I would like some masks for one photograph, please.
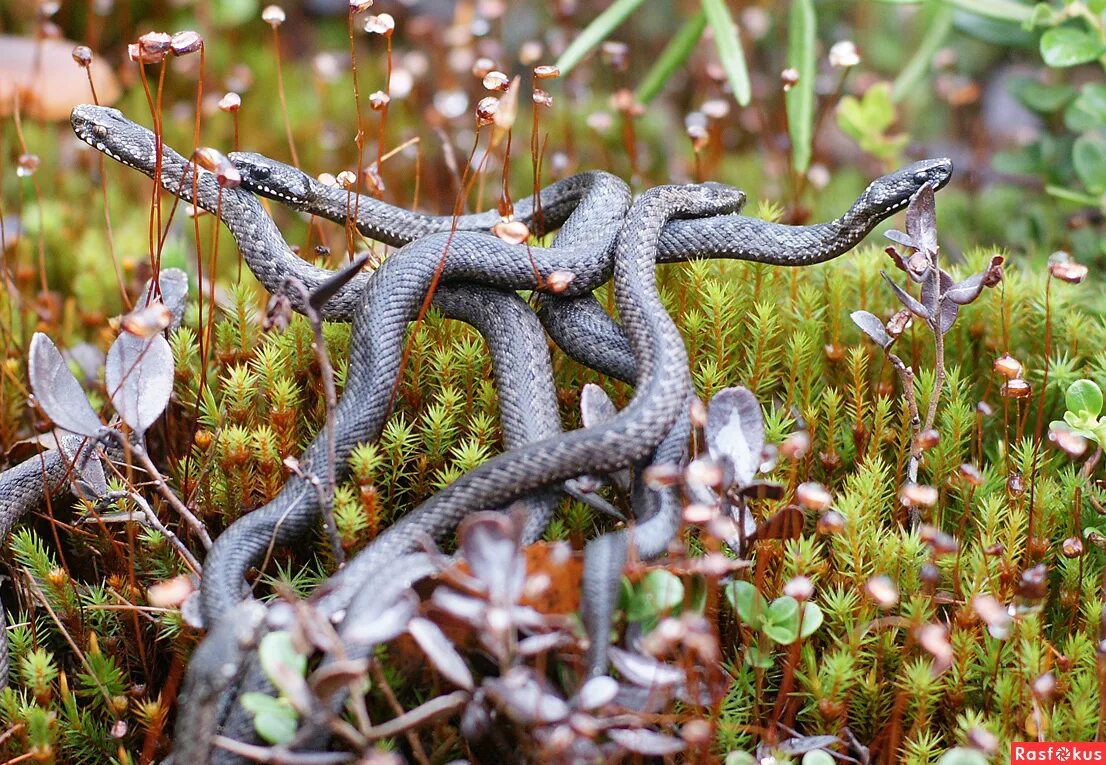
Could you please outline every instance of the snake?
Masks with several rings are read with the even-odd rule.
[[[486,282],[504,289],[534,289],[555,270],[570,270],[575,276],[567,291],[584,298],[611,273],[610,254],[599,248],[541,248],[512,246],[483,234],[437,232],[404,247],[372,275],[375,283],[391,263],[417,263],[422,270],[413,279],[408,265],[391,268],[397,293],[378,286],[371,300],[364,296],[371,288],[368,275],[354,280],[323,308],[325,317],[348,318],[355,302],[368,307],[375,300],[385,305],[374,316],[404,325],[411,312],[398,308],[401,299],[423,298],[427,268],[444,264],[444,278]],[[731,257],[785,265],[804,265],[834,257],[857,243],[879,220],[904,207],[918,187],[927,181],[943,187],[952,172],[949,160],[927,160],[875,181],[840,220],[808,227],[781,226],[734,215],[715,216],[691,221],[672,221],[660,231],[655,260],[663,263],[699,257]],[[210,210],[218,209],[235,236],[247,263],[265,286],[274,290],[289,274],[313,286],[327,274],[294,256],[248,191],[219,187],[211,174],[199,173],[196,179],[200,192],[197,204]],[[114,110],[83,105],[74,110],[72,122],[76,134],[95,148],[140,171],[153,176],[154,140],[151,133]],[[213,591],[205,610],[211,616],[235,606],[243,594],[241,573],[257,556],[248,548],[227,542],[226,566],[213,566],[219,541],[206,567],[205,588]],[[318,511],[301,485],[282,500],[278,513],[270,510],[263,534],[243,535],[232,541],[260,541],[265,550],[273,542],[274,525],[278,544],[292,539],[313,523]],[[380,324],[364,321],[354,335],[352,366],[359,353],[369,374],[357,376],[371,386],[390,389],[393,381],[381,381],[380,366],[363,347],[370,332],[375,345],[380,343]],[[174,193],[191,198],[192,172],[186,160],[165,148],[161,183]],[[344,422],[343,447],[361,433],[371,433],[374,427]],[[609,207],[609,199],[600,194],[594,196],[587,209]],[[558,208],[553,199],[541,206],[555,221]],[[341,418],[348,417],[352,407],[340,408]],[[243,517],[234,527],[267,509]],[[421,291],[410,283],[424,279]],[[368,407],[358,404],[359,417]],[[442,262],[442,251],[448,248],[448,257]]]

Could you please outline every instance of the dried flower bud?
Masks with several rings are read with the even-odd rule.
[[[813,596],[814,590],[814,586],[812,581],[808,577],[800,575],[789,580],[783,587],[783,593],[801,602],[809,600]]]
[[[1062,281],[1073,284],[1079,284],[1085,280],[1089,272],[1088,267],[1079,263],[1068,261],[1070,262],[1060,262],[1050,263],[1049,270],[1051,276]]]
[[[1084,552],[1083,540],[1076,536],[1072,536],[1063,540],[1061,547],[1062,554],[1069,559],[1080,557]]]
[[[994,361],[993,368],[995,372],[1008,379],[1012,379],[1021,377],[1023,370],[1022,364],[1016,359],[1008,354],[1003,354]]]
[[[560,77],[560,69],[554,65],[542,65],[534,68],[533,73],[534,78],[538,80],[554,79]]]
[[[628,65],[629,47],[624,43],[616,41],[606,41],[601,46],[601,55],[604,61],[615,70],[620,71],[625,71]]]
[[[966,738],[967,742],[973,747],[979,750],[985,754],[991,756],[998,752],[999,740],[997,736],[989,730],[976,726],[974,726],[967,731]]]
[[[632,91],[628,89],[624,88],[618,90],[611,98],[611,105],[617,111],[627,116],[636,117],[644,113],[644,106],[637,101]]]
[[[816,529],[819,534],[826,535],[834,535],[842,533],[845,528],[845,519],[837,510],[828,510],[822,513],[818,520]]]
[[[499,98],[489,96],[482,99],[477,103],[476,112],[477,124],[480,126],[486,126],[492,124],[499,106]]]
[[[485,57],[481,57],[476,59],[472,66],[472,72],[475,77],[482,79],[496,69],[496,64],[491,58]]]
[[[1047,595],[1047,567],[1043,564],[1039,564],[1028,569],[1022,573],[1015,593],[1021,598],[1032,601],[1039,601]]]
[[[983,482],[983,476],[977,467],[969,463],[962,463],[959,467],[959,474],[965,481],[974,486],[980,486]]]
[[[958,544],[956,539],[950,535],[936,527],[928,524],[920,527],[919,531],[921,539],[931,548],[935,557],[955,553],[958,549]]]
[[[930,623],[921,626],[914,632],[920,646],[934,657],[934,670],[940,672],[952,665],[954,654],[953,649],[948,639],[948,631],[944,625]]]
[[[900,492],[900,500],[905,507],[932,507],[938,501],[938,492],[936,488],[932,486],[913,483],[905,483]]]
[[[832,342],[824,345],[824,352],[827,360],[833,363],[839,363],[845,358],[845,349],[840,343]]]
[[[687,523],[695,525],[703,525],[708,523],[715,519],[719,513],[718,509],[714,506],[700,503],[693,503],[686,506],[683,511],[683,518]]]
[[[519,60],[522,65],[527,66],[534,66],[544,56],[544,47],[540,41],[536,40],[527,40],[522,43],[519,48]]]
[[[172,321],[172,312],[163,304],[158,301],[133,311],[122,318],[120,326],[123,331],[141,338],[148,338],[159,333],[168,328]]]
[[[72,50],[72,57],[77,64],[83,68],[88,68],[91,64],[93,60],[93,55],[92,51],[88,46],[78,45]]]
[[[189,577],[182,575],[150,586],[147,590],[147,602],[152,606],[159,608],[173,608],[178,606],[193,592],[194,588]]]
[[[708,411],[704,402],[698,396],[694,396],[689,407],[689,413],[692,426],[700,429],[706,426],[708,418]]]
[[[828,56],[831,66],[841,68],[848,68],[856,66],[860,63],[860,57],[855,44],[851,41],[847,40],[837,41],[831,48]]]
[[[782,71],[780,75],[780,79],[783,90],[786,92],[799,82],[800,75],[797,69],[793,68],[787,68]]]
[[[981,400],[976,404],[976,409],[983,417],[989,417],[994,414],[994,410],[992,406],[985,401]]]
[[[563,269],[559,269],[550,273],[546,280],[546,287],[549,292],[553,294],[560,294],[565,292],[570,286],[576,278],[575,273]]]
[[[656,490],[678,485],[682,477],[682,473],[678,465],[671,463],[652,464],[643,471],[643,477],[644,481],[648,487]]]
[[[32,153],[23,153],[19,155],[17,162],[17,177],[30,177],[37,170],[41,163],[39,156]]]
[[[721,120],[728,116],[730,112],[730,106],[728,101],[716,98],[705,101],[698,110],[711,120]]]
[[[235,188],[241,184],[241,176],[236,166],[224,155],[216,149],[209,147],[200,147],[193,153],[193,159],[198,166],[215,174],[218,184],[225,188]]]
[[[349,6],[350,12],[354,14],[363,12],[373,6],[373,0],[349,0]]]
[[[356,185],[357,176],[355,172],[348,170],[340,171],[335,178],[337,184],[341,187],[348,190],[353,189]]]
[[[865,586],[865,592],[874,603],[882,609],[890,609],[898,603],[899,595],[897,587],[891,579],[884,575],[877,575],[869,579]]]
[[[170,49],[174,56],[181,56],[188,55],[197,51],[203,47],[203,37],[198,33],[191,30],[186,30],[175,33],[172,37],[170,43]]]
[[[586,117],[585,123],[588,128],[598,133],[607,133],[613,126],[613,120],[610,114],[606,112],[593,112]]]
[[[536,105],[549,107],[553,105],[553,98],[547,91],[540,89],[534,89],[532,93],[532,100]]]
[[[1001,393],[1004,397],[1018,399],[1024,399],[1032,396],[1032,386],[1026,380],[1019,378],[1014,378],[1006,381],[1001,388]]]
[[[689,483],[709,487],[718,487],[723,479],[723,472],[720,466],[708,457],[701,457],[690,462],[687,467],[685,474],[685,480]]]
[[[1049,430],[1048,436],[1049,440],[1056,444],[1060,449],[1072,457],[1078,457],[1085,453],[1088,446],[1087,439],[1075,433],[1064,427],[1054,427]]]
[[[797,430],[788,435],[780,445],[780,453],[786,458],[792,460],[802,459],[809,451],[811,443],[809,435],[806,430]]]
[[[973,610],[983,623],[987,625],[989,633],[997,639],[1004,639],[1009,633],[1012,618],[1007,608],[995,598],[989,595],[977,595],[972,600]]]
[[[918,445],[921,449],[926,450],[936,447],[940,441],[940,433],[935,429],[930,429],[919,434],[917,441]]]
[[[1050,672],[1046,672],[1035,678],[1031,684],[1031,689],[1034,696],[1038,701],[1049,701],[1055,693],[1057,684],[1055,676]]]
[[[828,508],[832,502],[832,496],[828,490],[820,483],[812,482],[806,482],[799,485],[796,489],[796,498],[801,505],[808,509],[815,510],[824,510]]]
[[[269,5],[264,8],[261,15],[262,20],[270,25],[274,29],[280,26],[286,19],[286,14],[282,7],[275,5]]]
[[[369,95],[369,101],[371,108],[375,111],[382,111],[390,102],[390,96],[384,91],[377,90]]]
[[[510,86],[510,78],[504,73],[500,71],[494,70],[487,73],[482,79],[482,84],[485,89],[492,91],[505,92]]]
[[[318,182],[325,186],[333,188],[338,186],[337,180],[333,174],[323,172],[319,174],[317,177]]]
[[[510,221],[503,221],[492,226],[492,232],[503,241],[509,244],[520,244],[524,242],[529,238],[530,234],[529,228],[524,222],[516,220]]]
[[[365,22],[364,29],[367,33],[381,35],[389,38],[393,34],[396,25],[393,16],[387,13],[370,16]]]
[[[1025,489],[1023,475],[1019,472],[1015,471],[1008,476],[1007,485],[1007,489],[1009,493],[1015,496],[1022,494]]]
[[[241,98],[238,93],[231,91],[225,94],[218,103],[218,108],[224,112],[233,113],[238,111],[241,107]]]

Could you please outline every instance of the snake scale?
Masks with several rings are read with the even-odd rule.
[[[397,373],[404,329],[418,309],[440,264],[444,281],[434,298],[445,312],[464,313],[464,301],[528,309],[512,291],[541,290],[555,270],[574,275],[563,295],[542,296],[538,313],[546,330],[571,356],[618,378],[639,383],[633,401],[663,401],[648,440],[634,450],[614,456],[611,431],[559,433],[559,423],[506,442],[510,451],[486,463],[422,505],[353,560],[337,577],[326,608],[333,614],[350,605],[366,575],[411,542],[411,534],[440,536],[452,529],[460,515],[482,507],[495,507],[534,494],[582,472],[602,472],[668,454],[677,460],[685,447],[687,384],[657,383],[668,364],[640,351],[662,336],[663,308],[627,286],[634,277],[618,268],[614,242],[629,209],[629,192],[621,181],[605,173],[583,173],[556,183],[515,206],[516,215],[538,232],[562,229],[573,233],[548,249],[508,244],[485,233],[499,218],[495,212],[460,217],[455,233],[453,217],[417,215],[364,197],[352,204],[348,192],[323,186],[298,171],[257,155],[235,154],[247,187],[298,208],[344,221],[351,206],[361,211],[357,224],[366,235],[402,246],[377,271],[356,276],[323,307],[323,318],[354,321],[347,387],[336,413],[339,462],[357,442],[371,440],[380,430]],[[840,219],[811,226],[783,226],[733,214],[743,199],[739,192],[712,185],[646,192],[641,215],[652,224],[625,236],[631,262],[648,265],[700,258],[733,258],[796,267],[830,259],[854,247],[877,223],[902,208],[925,182],[943,188],[952,174],[949,160],[924,160],[875,181]],[[202,611],[212,633],[197,652],[190,673],[216,675],[235,661],[201,660],[220,651],[212,641],[222,616],[237,606],[245,594],[243,575],[272,544],[287,544],[313,526],[320,512],[307,482],[293,478],[273,502],[236,522],[218,538],[205,564]],[[219,188],[212,174],[198,173],[196,205],[218,213],[235,237],[246,263],[266,288],[274,292],[291,276],[312,289],[331,274],[295,257],[256,198],[246,189]],[[82,105],[73,111],[72,125],[79,138],[122,163],[153,176],[155,160],[154,135],[112,109]],[[191,200],[192,169],[184,158],[164,146],[161,181],[169,191]],[[12,496],[25,505],[42,499],[43,484],[9,480],[10,471],[0,475],[0,505],[5,513]],[[615,323],[589,294],[614,273],[624,327]],[[655,506],[633,532],[635,545],[647,544],[650,521],[658,527],[655,539],[668,539],[674,522]],[[666,209],[677,215],[697,212],[687,207],[696,194],[715,195],[716,215],[667,221]],[[534,388],[495,361],[500,396]],[[300,461],[307,472],[324,472],[325,438],[322,433]],[[583,443],[607,443],[609,448],[585,468],[571,460],[591,453]],[[506,347],[536,346],[536,325],[531,320],[528,340],[504,340]],[[495,339],[507,325],[483,327],[495,360]],[[547,375],[548,358],[521,366],[529,373]],[[615,560],[626,536],[608,535]],[[459,305],[447,305],[455,290]],[[613,559],[611,549],[595,557]],[[180,729],[179,739],[197,735]],[[293,292],[293,308],[302,308]]]

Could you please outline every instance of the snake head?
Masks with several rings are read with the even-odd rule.
[[[307,204],[312,195],[312,179],[300,170],[253,152],[233,152],[228,157],[238,169],[242,178],[242,184],[254,193],[295,207]]]
[[[881,219],[907,206],[913,196],[927,183],[933,184],[934,190],[942,189],[951,179],[953,169],[952,160],[945,158],[922,160],[880,178],[873,182],[867,189],[862,197],[869,212],[875,214]]]
[[[149,158],[156,156],[154,133],[128,120],[118,109],[90,104],[80,104],[71,111],[71,126],[77,136],[86,143],[123,164],[147,172],[142,165],[149,164]]]

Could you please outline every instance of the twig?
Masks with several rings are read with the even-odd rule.
[[[111,491],[100,498],[99,504],[103,505],[119,499],[132,499],[141,509],[137,512],[126,512],[107,514],[99,514],[97,520],[101,522],[132,521],[151,527],[163,535],[177,550],[190,568],[198,575],[202,574],[202,566],[194,556],[174,533],[161,523],[146,501],[138,493],[126,491]]]
[[[142,445],[130,442],[122,432],[114,429],[105,429],[105,434],[116,439],[126,454],[133,454],[143,469],[154,481],[159,492],[177,512],[198,537],[206,550],[211,548],[212,542],[204,524],[172,491]]]
[[[256,762],[277,765],[338,765],[352,760],[354,755],[347,752],[332,752],[304,753],[291,751],[281,746],[268,747],[244,743],[224,736],[215,736],[212,742],[216,746]]]
[[[297,291],[301,299],[304,314],[308,319],[314,335],[313,347],[320,367],[325,398],[327,427],[326,431],[327,459],[326,485],[313,476],[307,479],[315,489],[334,557],[339,567],[344,564],[345,558],[333,513],[332,500],[336,477],[335,411],[337,406],[337,398],[333,368],[324,342],[322,320],[312,303],[311,295],[304,284],[297,279],[287,278],[280,289],[292,288]]]

